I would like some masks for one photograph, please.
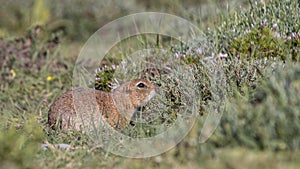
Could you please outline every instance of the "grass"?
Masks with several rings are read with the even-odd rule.
[[[192,7],[181,6],[181,1],[171,2],[167,1],[156,4],[143,2],[119,5],[123,12],[117,12],[105,15],[109,20],[127,13],[130,8],[138,8],[146,4],[145,8],[160,10],[160,6],[171,12],[191,19],[200,27],[215,26],[204,30],[205,46],[200,39],[198,46],[181,45],[176,41],[161,36],[157,42],[157,35],[149,35],[133,37],[124,41],[110,50],[105,63],[119,65],[121,60],[112,58],[121,58],[145,46],[157,49],[168,49],[167,56],[180,56],[177,64],[188,67],[193,73],[192,79],[196,81],[197,86],[193,86],[200,94],[197,121],[188,136],[175,147],[167,152],[158,156],[144,159],[128,159],[105,152],[100,145],[93,144],[85,134],[73,131],[67,132],[49,131],[45,125],[47,120],[47,112],[50,105],[59,94],[71,88],[73,67],[83,41],[74,42],[73,39],[84,39],[91,34],[98,25],[94,25],[90,17],[83,17],[75,10],[74,18],[78,17],[81,24],[71,26],[75,31],[68,32],[69,28],[62,31],[53,31],[47,26],[33,27],[21,35],[24,30],[17,30],[12,20],[3,22],[8,26],[0,29],[0,34],[6,31],[4,38],[0,40],[0,125],[0,168],[190,168],[299,168],[300,120],[299,94],[300,90],[299,74],[300,42],[299,2],[295,1],[270,0],[255,3],[251,1],[245,3],[246,8],[237,9],[226,15],[215,16],[207,20],[199,20],[200,14],[195,14]],[[155,128],[156,124],[172,125],[179,114],[178,109],[186,100],[182,100],[181,94],[187,95],[191,90],[185,90],[183,85],[176,85],[180,74],[164,74],[151,79],[160,86],[166,98],[164,106],[158,99],[145,107],[145,111],[166,106],[166,111],[160,111],[157,119],[148,125],[139,124],[125,132],[137,137],[147,137],[159,134],[161,131]],[[220,90],[226,93],[227,98],[220,124],[214,133],[206,143],[200,143],[199,136],[205,119],[212,110],[211,100],[217,101],[211,84],[217,84]],[[137,70],[127,62],[128,74],[124,74],[123,69],[119,68],[114,72],[107,71],[98,75],[101,79],[94,85],[99,89],[109,91],[108,83],[113,85],[112,78],[122,79]],[[45,151],[39,148],[40,143],[64,143],[72,145],[70,149],[64,150],[53,147]],[[223,73],[224,79],[212,78],[208,62],[212,63],[216,72]],[[73,23],[72,17],[67,13],[72,13],[72,9],[56,14],[62,17],[69,16],[67,21],[60,24]],[[19,17],[23,18],[23,28],[29,26],[26,17],[33,15],[21,10]],[[91,12],[89,16],[95,17],[100,20],[101,14]],[[49,18],[53,17],[53,12],[59,9],[52,6]],[[13,6],[7,5],[6,12],[10,8],[18,9],[18,3]],[[40,3],[33,8],[43,8]],[[92,4],[88,4],[82,10],[86,10]],[[18,34],[20,38],[8,37]],[[206,2],[205,5],[219,5]],[[141,76],[140,71],[133,76]],[[7,12],[8,16],[15,16],[11,13]],[[223,59],[218,56],[228,56]],[[76,1],[75,6],[81,3]],[[194,0],[188,3],[195,4]]]

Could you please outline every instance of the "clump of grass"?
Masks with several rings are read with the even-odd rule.
[[[19,124],[10,123],[7,127],[1,126],[0,131],[1,129],[0,136],[0,145],[1,143],[0,152],[0,163],[3,168],[30,168],[34,167],[32,162],[37,155],[39,149],[39,145],[43,140],[43,132],[40,126],[37,122],[37,118],[33,117],[28,117],[28,118],[21,127]],[[2,119],[1,122],[2,124]]]

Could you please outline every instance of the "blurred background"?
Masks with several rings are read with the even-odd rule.
[[[142,0],[130,0],[126,1],[118,0],[105,1],[93,0],[84,1],[76,0],[68,0],[64,1],[56,0],[28,0],[24,1],[12,0],[7,1],[1,0],[0,13],[0,37],[7,37],[21,35],[29,28],[36,25],[43,25],[48,31],[64,31],[70,40],[85,41],[93,33],[107,23],[126,15],[139,12],[151,11],[152,12],[162,12],[176,15],[183,18],[187,19],[203,29],[215,24],[217,16],[223,15],[230,11],[247,5],[246,0],[228,0],[170,0],[152,1]]]

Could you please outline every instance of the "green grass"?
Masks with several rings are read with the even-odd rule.
[[[0,146],[0,168],[190,168],[299,168],[300,128],[299,122],[300,118],[300,67],[299,63],[300,53],[300,13],[299,2],[295,1],[270,0],[256,3],[244,2],[245,8],[224,11],[220,10],[220,14],[199,21],[206,16],[203,12],[197,14],[191,6],[184,6],[181,1],[171,2],[167,1],[159,3],[141,2],[120,5],[120,11],[99,13],[91,11],[90,15],[82,15],[71,8],[56,15],[61,17],[56,24],[71,24],[63,32],[52,31],[48,24],[42,25],[42,30],[40,34],[32,27],[24,34],[24,29],[31,26],[27,16],[34,15],[25,10],[17,11],[8,9],[19,9],[18,5],[7,4],[7,16],[23,18],[18,29],[13,20],[7,21],[0,20],[6,27],[0,27],[0,36],[6,38],[0,40]],[[185,55],[177,64],[190,67],[197,85],[193,87],[200,93],[197,122],[187,137],[177,146],[165,153],[156,157],[141,159],[128,159],[105,152],[99,145],[95,145],[85,134],[73,131],[67,132],[51,131],[46,127],[47,113],[50,105],[59,94],[71,88],[73,70],[75,61],[83,42],[73,40],[86,39],[99,25],[93,23],[93,16],[102,23],[128,13],[129,9],[142,10],[143,4],[146,9],[163,10],[189,18],[204,31],[205,45],[200,42],[198,46],[181,45],[176,41],[161,36],[159,42],[156,35],[137,36],[126,40],[111,49],[105,62],[118,65],[123,57],[146,46],[160,49],[172,46],[168,51],[168,56]],[[180,76],[161,75],[170,79],[156,77],[151,80],[160,85],[166,96],[164,103],[170,108],[160,112],[160,117],[149,126],[141,124],[124,132],[137,137],[149,137],[162,132],[151,125],[156,124],[172,125],[178,114],[178,109],[185,100],[180,100],[180,94],[186,94],[182,86],[175,85]],[[214,99],[211,86],[212,80],[227,81],[219,86],[226,94],[227,98],[223,115],[219,126],[206,143],[199,143],[199,135],[205,119],[210,111],[209,103]],[[98,74],[104,80],[96,83],[96,88],[108,91],[112,78],[125,78],[121,68],[116,73],[110,72]],[[220,54],[227,54],[227,58],[217,58],[210,60],[217,65],[215,69],[225,74],[223,79],[214,79],[210,74],[208,62],[203,60],[214,53],[216,57]],[[39,148],[40,143],[52,144],[61,143],[71,144],[71,149],[63,150],[53,147],[45,151]],[[153,109],[165,106],[157,100],[147,106]],[[54,13],[60,9],[52,5],[50,18],[55,22]],[[204,2],[204,4],[219,9],[222,4]],[[135,71],[134,67],[128,66],[129,74]],[[87,11],[92,4],[87,4],[82,11]],[[77,25],[73,23],[76,16],[80,20]],[[72,7],[82,5],[76,1]],[[22,41],[31,43],[28,48]],[[108,11],[115,2],[108,5]],[[195,5],[195,1],[189,1],[190,4]],[[163,118],[164,113],[168,114],[167,118]],[[29,1],[24,3],[31,7]],[[199,48],[205,52],[199,53]],[[160,56],[161,61],[166,56]],[[61,4],[68,6],[68,2]],[[102,15],[107,17],[102,20]],[[24,53],[24,48],[29,51]],[[11,53],[7,49],[13,49]]]

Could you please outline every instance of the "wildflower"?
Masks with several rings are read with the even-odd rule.
[[[274,32],[277,28],[278,27],[276,23],[272,25],[272,29]]]
[[[213,52],[212,55],[204,58],[204,60],[210,60],[214,58],[215,54]]]
[[[267,23],[267,19],[265,19],[261,22],[261,26],[264,27],[265,27]]]
[[[196,49],[196,53],[199,55],[202,55],[203,53],[202,49],[201,48],[197,48],[199,49]]]
[[[280,33],[276,32],[274,34],[276,38],[281,38],[281,37]]]
[[[300,34],[300,33],[298,33],[292,32],[292,35],[293,39],[298,39]]]
[[[12,69],[11,68],[10,72],[12,76],[13,79],[16,75],[16,72]]]
[[[228,56],[228,54],[224,53],[226,54],[219,53],[218,56],[220,58],[227,58]]]
[[[122,67],[125,68],[127,64],[127,62],[123,60],[121,62]]]
[[[111,68],[112,71],[116,69],[118,67],[116,65],[112,65]]]
[[[47,76],[47,81],[51,81],[55,78],[53,76]]]
[[[247,29],[246,31],[245,29],[245,33],[251,33],[251,30]]]
[[[103,68],[98,68],[95,70],[95,74],[97,74],[101,72],[103,72]]]

